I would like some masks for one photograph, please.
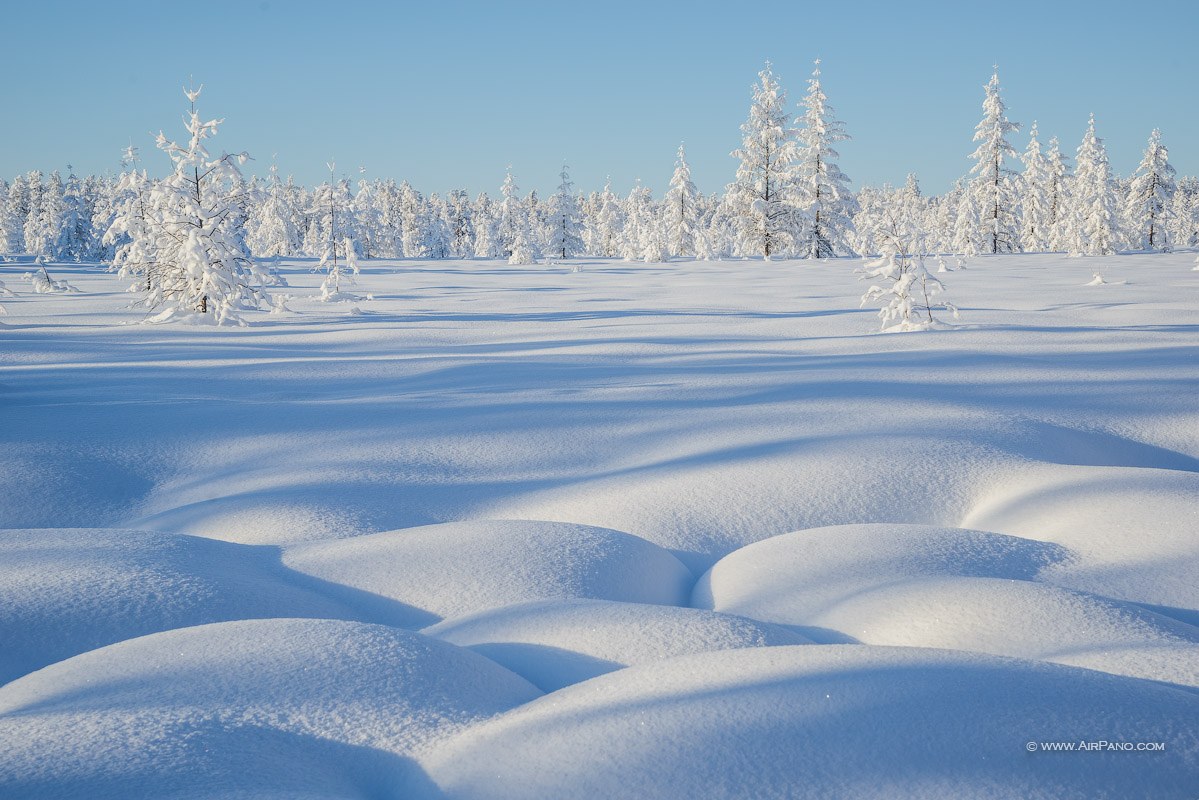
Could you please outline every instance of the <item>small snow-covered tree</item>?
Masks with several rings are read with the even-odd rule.
[[[523,226],[516,231],[508,261],[509,265],[526,265],[535,264],[537,257],[537,250],[527,226]]]
[[[663,201],[663,220],[668,256],[696,256],[696,238],[698,227],[698,206],[699,194],[691,178],[683,144],[680,144],[677,153],[675,169]]]
[[[352,239],[348,232],[347,217],[351,200],[348,182],[335,180],[335,162],[331,161],[327,163],[330,175],[329,182],[322,187],[326,191],[318,191],[314,196],[314,212],[327,214],[327,239],[320,259],[314,270],[324,270],[326,275],[320,288],[321,299],[328,301],[344,299],[341,289],[342,281],[350,282],[358,272],[356,257],[351,263],[349,255],[354,249]]]
[[[797,150],[794,133],[789,126],[790,116],[786,108],[786,92],[781,88],[769,62],[759,74],[759,83],[753,87],[752,101],[748,120],[741,126],[743,145],[731,154],[739,163],[734,182],[728,187],[727,200],[737,224],[738,248],[743,255],[759,254],[766,258],[794,250],[799,214],[793,203],[793,171]]]
[[[144,246],[135,243],[133,251],[153,260],[142,269],[147,284],[143,302],[149,308],[166,307],[160,319],[180,315],[211,314],[216,323],[241,322],[239,310],[260,304],[262,276],[231,221],[236,211],[237,198],[228,189],[242,180],[238,165],[250,158],[245,153],[212,157],[204,143],[216,134],[222,119],[204,121],[194,107],[201,89],[184,90],[191,106],[186,118],[188,137],[184,144],[168,139],[164,133],[157,134],[157,146],[174,162],[173,174],[151,186],[145,204],[145,225],[130,224],[124,218],[113,225],[133,237],[147,236],[151,240]]]
[[[1168,162],[1168,150],[1161,140],[1161,130],[1153,129],[1145,153],[1133,176],[1125,200],[1125,217],[1128,222],[1128,239],[1134,248],[1150,250],[1165,249],[1169,246],[1167,218],[1176,188],[1174,167]]]
[[[552,195],[546,205],[546,222],[548,231],[547,250],[551,256],[564,259],[579,254],[583,249],[578,204],[568,172],[568,168],[564,163],[560,176],[561,182],[556,193]]]
[[[1021,158],[1024,168],[1018,183],[1019,187],[1021,219],[1020,237],[1021,249],[1036,252],[1045,251],[1049,246],[1051,218],[1051,195],[1054,176],[1050,173],[1050,165],[1041,150],[1036,121],[1031,126],[1029,142]]]
[[[849,180],[836,163],[839,153],[833,148],[836,143],[850,139],[843,123],[835,117],[834,110],[828,103],[820,81],[821,72],[819,58],[809,81],[809,92],[801,102],[803,126],[796,133],[798,143],[797,160],[795,167],[795,201],[802,214],[803,225],[799,249],[800,255],[809,258],[829,258],[848,253],[855,202],[848,185]]]
[[[1073,193],[1067,230],[1067,243],[1069,252],[1074,255],[1108,255],[1115,252],[1115,224],[1114,199],[1110,184],[1111,172],[1103,141],[1096,135],[1094,115],[1092,113],[1084,138],[1077,151],[1075,173],[1072,185]]]
[[[1007,140],[1007,135],[1019,129],[1019,123],[1008,121],[996,69],[986,87],[983,105],[984,115],[976,127],[974,139],[979,145],[970,156],[976,162],[969,172],[974,177],[969,186],[969,192],[978,217],[978,231],[974,246],[986,253],[1017,252],[1019,233],[1015,211],[1017,204],[1012,180],[1013,172],[1004,165],[1007,157],[1016,157],[1016,151]]]
[[[910,219],[895,212],[893,203],[890,208],[884,208],[873,232],[880,256],[866,263],[862,270],[863,278],[874,281],[861,298],[861,304],[880,303],[882,307],[879,312],[883,330],[899,332],[926,330],[938,324],[932,311],[943,308],[957,318],[959,313],[953,304],[943,299],[944,285],[927,269],[924,256],[928,249],[925,232]]]

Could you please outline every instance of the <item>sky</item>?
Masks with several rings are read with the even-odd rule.
[[[1134,170],[1152,128],[1160,127],[1179,174],[1199,174],[1199,107],[1193,91],[1199,76],[1199,10],[1188,1],[1003,2],[652,2],[365,2],[358,0],[171,3],[4,0],[5,44],[0,50],[0,177],[31,171],[118,172],[121,149],[135,143],[151,175],[165,173],[169,159],[154,149],[154,132],[182,137],[183,85],[202,82],[201,114],[226,119],[211,149],[251,153],[250,172],[265,175],[273,159],[281,172],[309,185],[327,178],[326,161],[335,160],[338,176],[406,179],[425,193],[460,188],[496,194],[509,164],[522,191],[553,192],[564,161],[579,191],[599,189],[608,177],[621,194],[639,179],[659,196],[670,179],[677,146],[683,141],[700,191],[720,192],[737,169],[733,157],[758,71],[769,58],[795,109],[817,57],[822,60],[824,90],[853,138],[840,146],[842,168],[856,185],[899,184],[914,171],[927,193],[940,193],[969,170],[973,128],[980,118],[983,87],[997,64],[1011,119],[1024,125],[1012,144],[1023,151],[1030,122],[1038,120],[1042,143],[1055,134],[1072,155],[1093,112],[1117,174]]]

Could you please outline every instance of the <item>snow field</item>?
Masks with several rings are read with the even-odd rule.
[[[320,303],[309,263],[282,263],[293,313],[247,315],[248,329],[139,324],[117,279],[82,266],[53,265],[80,293],[8,297],[0,355],[0,646],[0,796],[474,797],[533,796],[1189,797],[1198,778],[1199,424],[1198,289],[1187,254],[1102,258],[1107,285],[1084,287],[1095,261],[1028,255],[980,259],[945,281],[964,318],[955,329],[882,335],[847,262],[580,263],[519,269],[495,262],[367,262],[352,292],[371,301]],[[1163,753],[1027,753],[1027,741],[1165,741]]]

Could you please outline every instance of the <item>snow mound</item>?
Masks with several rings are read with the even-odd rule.
[[[1194,685],[1194,670],[1187,664],[1199,642],[1199,628],[1130,604],[1035,581],[1042,572],[1073,562],[1068,551],[1057,545],[976,531],[909,526],[845,526],[797,532],[762,541],[727,556],[699,580],[692,597],[695,605],[795,626],[825,640],[900,646],[937,647],[1070,663],[1115,673]]]
[[[456,645],[467,646],[528,679],[545,692],[554,690],[624,667],[693,653],[749,647],[802,644],[810,640],[784,628],[735,616],[694,609],[594,600],[579,599],[558,601],[539,601],[488,611],[435,625],[422,632]]]
[[[51,666],[0,688],[0,796],[7,798],[64,797],[377,797],[400,790],[420,791],[429,785],[413,759],[440,738],[539,695],[535,687],[477,654],[408,631],[345,621],[277,619],[220,623],[155,634],[103,648]]]
[[[882,586],[926,577],[949,576],[1032,579],[1049,566],[1072,557],[1062,546],[982,531],[901,524],[868,524],[834,526],[797,531],[756,542],[725,556],[697,581],[690,605],[776,622],[803,626],[839,604]]]
[[[425,764],[431,776],[449,798],[724,798],[728,797],[997,798],[1190,797],[1199,778],[1199,741],[1193,721],[1199,713],[1199,696],[1167,687],[1068,667],[950,651],[834,645],[745,649],[699,654],[621,670],[559,691],[469,730],[440,747]],[[1165,752],[1039,752],[1037,742],[1164,742]]]
[[[988,492],[965,517],[962,524],[1057,543],[1070,549],[1077,557],[1051,566],[1039,577],[1045,581],[1109,597],[1194,612],[1199,606],[1199,502],[1199,471],[1119,467],[1051,466],[1031,467]]]
[[[284,549],[283,563],[295,571],[395,600],[438,618],[451,618],[531,600],[558,598],[587,598],[670,605],[684,605],[694,576],[670,553],[630,534],[608,529],[554,522],[490,520],[441,524],[318,543],[294,545]]]
[[[113,529],[35,529],[0,531],[0,581],[4,598],[0,605],[0,684],[65,658],[125,639],[160,631],[218,621],[286,616],[345,618],[357,616],[348,606],[308,589],[288,583],[279,564],[278,549],[237,545],[184,535]]]

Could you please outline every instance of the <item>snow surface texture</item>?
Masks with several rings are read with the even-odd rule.
[[[639,264],[594,260],[516,267],[497,262],[364,262],[354,308],[322,302],[310,262],[281,262],[286,298],[237,329],[141,322],[119,280],[86,265],[48,265],[78,293],[20,292],[25,264],[0,270],[10,288],[0,353],[0,721],[0,797],[1136,797],[1193,798],[1199,779],[1199,290],[1190,253],[1083,259],[1043,256],[982,257],[945,279],[962,321],[925,332],[880,335],[850,261]],[[1027,752],[1027,741],[1164,742],[1163,752]],[[1107,283],[1082,286],[1099,269]]]

